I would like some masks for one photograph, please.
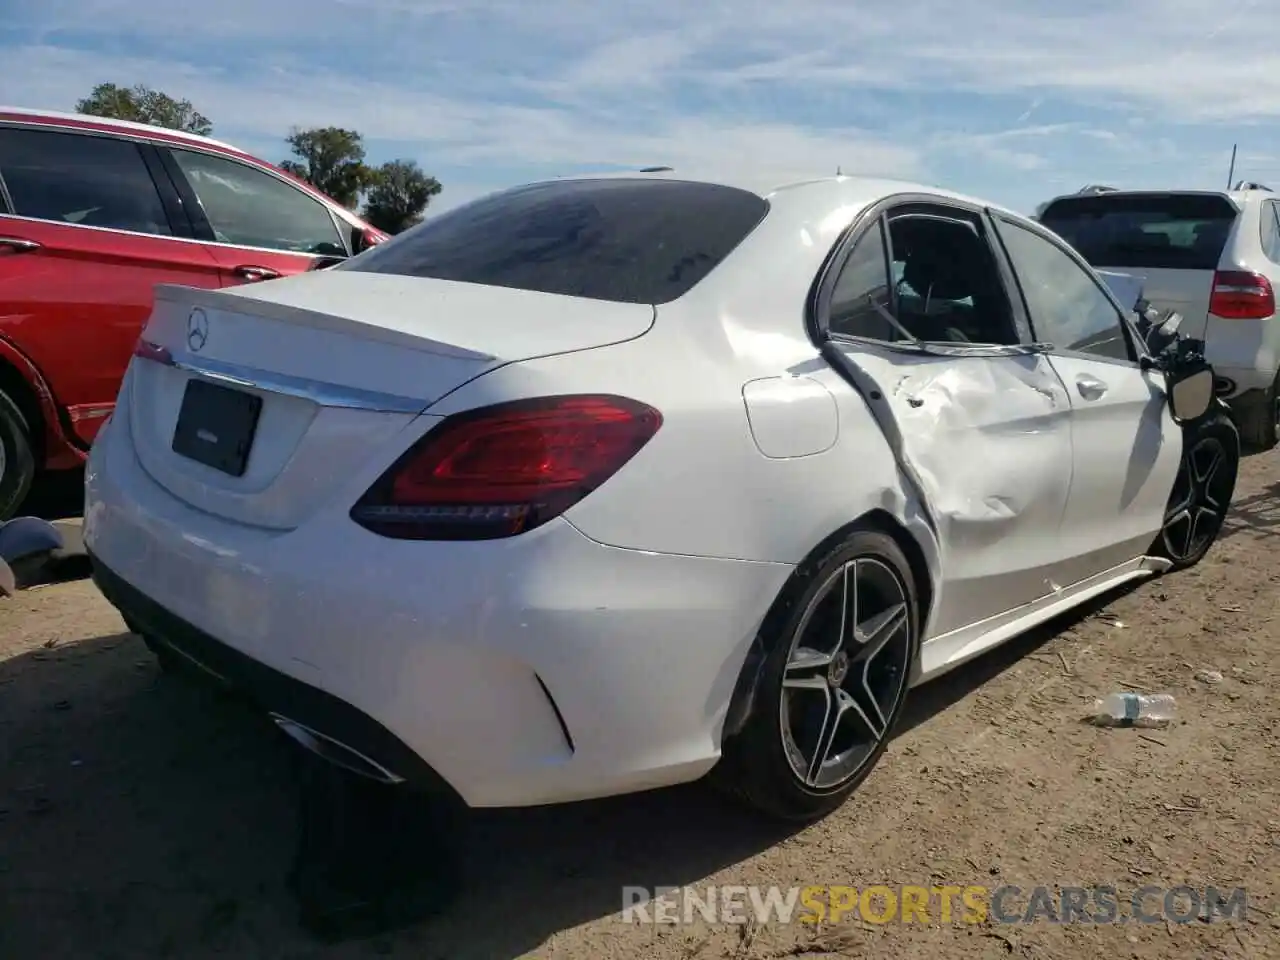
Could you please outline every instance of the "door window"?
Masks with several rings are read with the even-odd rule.
[[[1019,342],[1008,299],[994,255],[975,217],[962,211],[947,214],[890,214],[889,225],[896,315],[903,326],[920,340],[980,344],[1011,345]]]
[[[1267,201],[1262,204],[1260,230],[1261,240],[1265,255],[1274,263],[1280,263],[1280,220],[1278,216],[1280,212],[1280,206],[1274,201]]]
[[[136,143],[112,137],[16,128],[0,128],[0,169],[16,215],[65,224],[96,227],[167,236],[173,234],[158,191]]]
[[[332,216],[324,205],[279,178],[241,163],[199,152],[175,149],[171,153],[196,195],[219,243],[313,255],[344,256],[346,251]]]
[[[835,283],[830,310],[830,331],[889,342],[906,340],[903,329],[920,341],[1004,345],[1019,343],[1008,300],[995,258],[976,221],[968,212],[948,210],[944,213],[890,212],[888,219],[888,263],[885,254],[884,220],[879,222],[857,242]]]
[[[835,282],[829,308],[829,329],[831,333],[887,341],[899,340],[902,336],[884,316],[891,308],[889,275],[887,269],[882,221],[878,220],[874,226],[865,232],[852,249]]]
[[[1037,339],[1055,344],[1056,349],[1118,360],[1132,360],[1131,350],[1120,313],[1093,276],[1062,248],[1033,232],[1010,221],[1002,220],[1001,235],[1018,279]]]

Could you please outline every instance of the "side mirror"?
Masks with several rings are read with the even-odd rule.
[[[1171,372],[1166,374],[1166,391],[1171,414],[1174,421],[1180,424],[1197,419],[1205,414],[1212,403],[1214,392],[1214,377],[1212,369],[1207,366],[1202,366],[1194,371],[1176,374]]]
[[[371,228],[364,229],[352,227],[352,247],[353,255],[357,255],[366,250],[381,243],[385,240],[385,236]]]

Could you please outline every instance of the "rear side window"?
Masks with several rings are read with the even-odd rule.
[[[1215,270],[1239,211],[1225,196],[1208,194],[1157,194],[1135,195],[1104,194],[1095,196],[1064,198],[1049,204],[1039,221],[1069,242],[1090,264],[1099,267]]]
[[[719,185],[666,180],[600,179],[537,184],[500,193],[434,218],[334,269],[449,280],[617,302],[659,304],[675,301],[710,273],[757,226],[767,211],[767,202],[750,192]]]
[[[172,234],[162,201],[137,145],[131,141],[107,137],[16,128],[0,128],[0,169],[16,215],[65,224],[109,228],[156,235]]]
[[[1280,263],[1280,208],[1275,201],[1266,201],[1261,205],[1260,224],[1260,238],[1266,257],[1274,263]]]
[[[195,193],[218,242],[235,245],[306,254],[345,256],[347,252],[331,215],[323,205],[300,190],[269,174],[235,161],[194,151],[174,149],[170,152]]]

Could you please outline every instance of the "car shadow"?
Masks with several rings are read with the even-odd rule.
[[[1280,481],[1271,484],[1259,492],[1234,500],[1219,535],[1220,539],[1227,538],[1245,532],[1262,537],[1280,535]]]
[[[84,494],[84,469],[75,469],[44,474],[38,477],[28,495],[16,512],[17,516],[33,516],[52,521],[77,518],[83,516]]]
[[[756,819],[699,784],[616,799],[553,807],[471,814],[464,841],[465,875],[458,898],[431,922],[365,942],[321,947],[300,929],[284,880],[296,837],[294,748],[271,724],[234,700],[179,677],[162,675],[141,641],[127,633],[24,653],[0,665],[0,956],[303,957],[331,958],[380,954],[495,960],[536,952],[555,933],[620,912],[624,887],[691,884],[775,845],[796,830]],[[915,728],[1006,669],[1068,625],[1106,604],[1108,596],[916,690],[898,734]]]
[[[1140,580],[1118,586],[1019,636],[955,670],[913,690],[895,732],[895,737],[901,736],[957,703],[1006,671],[1065,631],[1099,613],[1121,597],[1131,592],[1147,581]]]

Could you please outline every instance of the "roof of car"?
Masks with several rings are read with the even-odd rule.
[[[812,193],[826,191],[836,203],[846,203],[851,193],[868,202],[896,194],[921,193],[989,208],[1022,219],[1025,215],[991,202],[936,186],[902,179],[844,174],[808,175],[800,173],[791,176],[778,174],[663,169],[659,170],[610,171],[598,173],[582,173],[556,178],[562,181],[600,179],[657,179],[714,184],[741,189],[764,198],[777,198],[781,193],[802,192],[811,198]]]
[[[165,137],[242,153],[241,149],[231,144],[211,138],[178,130],[135,122],[84,114],[4,106],[0,104],[0,117],[8,116],[27,117],[36,120],[66,121],[110,129],[163,135]]]

